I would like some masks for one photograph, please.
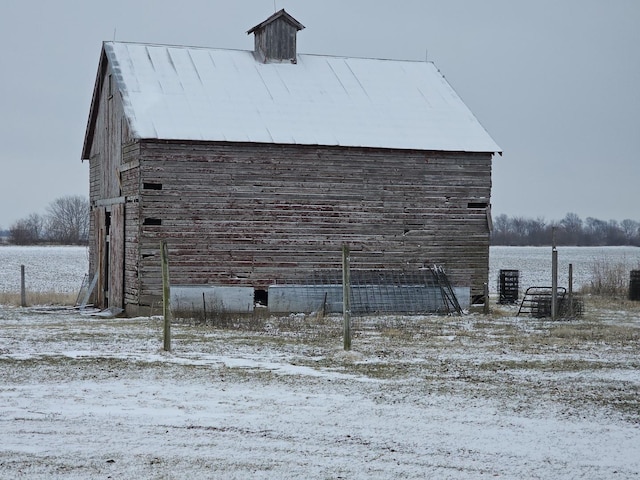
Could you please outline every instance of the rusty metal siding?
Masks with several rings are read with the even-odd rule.
[[[165,237],[170,246],[172,283],[180,284],[250,285],[261,289],[272,283],[280,283],[310,269],[339,268],[341,243],[351,244],[354,261],[359,268],[393,268],[443,263],[456,284],[470,286],[473,294],[480,294],[488,273],[489,235],[485,210],[469,207],[470,203],[489,202],[491,182],[491,154],[430,152],[398,150],[257,144],[142,141],[140,148],[140,186],[162,185],[161,189],[140,189],[139,279],[141,304],[160,296],[161,279],[158,244]]]

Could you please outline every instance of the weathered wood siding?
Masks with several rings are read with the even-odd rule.
[[[104,259],[99,257],[104,250],[109,233],[106,231],[104,223],[113,206],[121,203],[123,194],[121,172],[121,166],[124,162],[123,145],[131,140],[131,134],[124,115],[122,99],[107,64],[99,80],[98,91],[97,111],[90,150],[90,206],[93,213],[90,217],[90,247],[89,270],[91,277],[104,263]],[[102,271],[97,290],[104,289],[107,279]],[[101,291],[96,293],[94,299],[99,305],[103,304],[104,297]],[[113,254],[121,256],[121,252],[109,252],[110,258]],[[137,194],[137,184],[132,193]],[[118,278],[114,277],[115,282],[120,283]],[[119,264],[121,257],[116,257]],[[105,230],[100,234],[101,229]]]
[[[139,241],[140,228],[139,207],[139,192],[141,187],[139,171],[139,156],[140,146],[138,142],[131,142],[122,146],[123,154],[121,169],[122,192],[125,198],[125,225],[124,236],[125,240],[124,257],[124,298],[125,304],[138,304],[138,297],[140,289],[140,281],[138,275],[138,267],[140,258]]]
[[[98,111],[90,153],[90,195],[92,200],[115,198],[121,196],[120,175],[119,167],[122,157],[122,143],[130,136],[124,116],[121,96],[117,90],[109,70],[106,70],[102,85],[98,105]]]
[[[125,205],[121,203],[112,206],[109,232],[109,307],[123,308],[124,304],[123,286],[124,258],[124,237]]]
[[[263,61],[275,60],[278,61],[289,61],[296,62],[296,43],[297,29],[284,19],[280,18],[266,25],[255,32],[254,44],[254,48]]]
[[[472,286],[472,294],[481,294],[488,275],[489,232],[484,204],[488,204],[491,185],[491,154],[452,153],[332,147],[154,141],[141,141],[139,147],[139,233],[137,237],[139,256],[135,265],[133,253],[127,255],[127,279],[137,270],[139,282],[139,303],[147,306],[161,295],[159,243],[164,237],[169,243],[171,279],[174,284],[250,285],[261,289],[275,282],[280,283],[312,269],[340,268],[340,252],[343,241],[352,247],[352,268],[391,268],[443,264],[457,285]],[[135,227],[127,226],[127,242],[131,241]],[[129,300],[136,296],[131,284],[127,282]]]

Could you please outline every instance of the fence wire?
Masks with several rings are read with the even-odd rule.
[[[350,274],[351,313],[355,315],[395,313],[411,314],[447,312],[448,306],[443,296],[442,288],[429,269],[423,269],[411,271],[393,270],[373,270],[351,269]],[[341,270],[314,270],[306,276],[290,283],[269,286],[269,309],[274,312],[305,312],[322,311],[326,313],[341,313],[343,308],[343,297],[342,274]]]

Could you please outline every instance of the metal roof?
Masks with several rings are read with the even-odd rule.
[[[125,112],[134,135],[140,138],[317,145],[500,153],[500,149],[432,63],[424,62],[300,55],[297,63],[259,63],[249,51],[113,42],[105,42],[104,51],[124,103]]]

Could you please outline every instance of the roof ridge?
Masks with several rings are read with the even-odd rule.
[[[103,44],[118,44],[171,48],[208,50],[238,52],[247,52],[253,54],[252,50],[236,48],[218,47],[191,45],[183,45],[164,43],[129,41],[103,41]],[[407,59],[376,57],[370,57],[349,55],[310,53],[298,53],[298,56],[328,58],[347,59],[366,60],[419,63],[432,64],[436,64],[432,61],[428,61],[415,59]]]

